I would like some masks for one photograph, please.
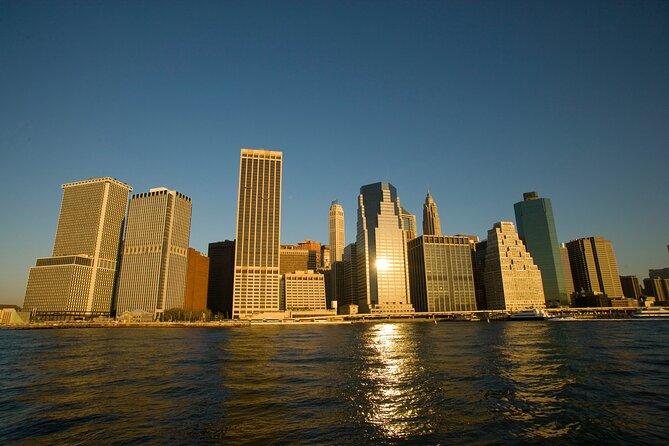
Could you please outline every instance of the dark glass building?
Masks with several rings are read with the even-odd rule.
[[[209,266],[208,292],[207,295],[207,308],[215,314],[220,314],[227,318],[231,318],[232,312],[232,302],[234,278],[235,240],[226,240],[224,241],[210,243],[208,248]]]
[[[541,273],[546,303],[548,307],[569,306],[569,299],[565,287],[564,275],[560,250],[555,225],[551,201],[547,198],[539,198],[536,192],[523,193],[524,200],[514,205],[518,234],[525,244]]]

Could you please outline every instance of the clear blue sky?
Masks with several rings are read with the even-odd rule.
[[[361,185],[386,179],[396,185],[403,205],[421,218],[422,200],[428,187],[437,201],[446,233],[469,232],[483,236],[496,220],[513,220],[513,204],[531,189],[552,199],[560,241],[598,234],[613,240],[622,274],[646,275],[649,267],[669,267],[669,36],[669,2],[640,1],[512,2],[175,2],[33,2],[0,0],[0,201],[0,303],[22,303],[28,268],[51,251],[63,183],[93,176],[113,176],[132,185],[137,193],[161,185],[179,190],[194,199],[191,245],[205,251],[209,241],[233,238],[239,147],[264,147],[284,151],[282,242],[311,238],[327,241],[327,209],[332,198],[343,201],[348,241],[355,239],[355,196]]]

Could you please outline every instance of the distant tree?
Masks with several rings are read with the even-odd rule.
[[[166,322],[183,321],[188,321],[192,322],[199,321],[207,321],[212,319],[212,312],[209,310],[188,310],[181,308],[173,308],[166,310],[163,314],[162,320]]]

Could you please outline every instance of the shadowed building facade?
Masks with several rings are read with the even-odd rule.
[[[515,203],[514,208],[518,233],[541,273],[546,305],[550,307],[569,306],[569,301],[565,286],[565,282],[559,243],[557,237],[551,201],[547,198],[539,198],[537,192],[528,192],[523,194],[523,201]]]
[[[594,236],[574,240],[566,243],[574,284],[575,292],[591,295],[605,294],[610,298],[622,298],[623,294],[614,250],[611,242],[600,236]]]
[[[118,316],[127,311],[141,310],[154,314],[157,318],[166,310],[174,308],[183,308],[186,279],[192,207],[191,199],[179,192],[161,187],[152,189],[147,193],[134,194],[130,201],[116,303]]]
[[[35,267],[30,269],[23,309],[37,313],[49,314],[54,318],[90,315],[110,315],[117,270],[121,235],[131,186],[109,177],[103,177],[67,183],[62,186],[63,194],[52,256],[38,259]]]
[[[207,304],[208,285],[209,267],[209,258],[193,248],[189,248],[187,255],[187,267],[185,291],[184,302],[184,309],[189,310],[207,310]]]
[[[233,318],[251,317],[255,313],[278,311],[280,306],[280,240],[282,152],[266,150],[241,149],[240,160],[236,231],[236,245],[233,302]]]
[[[401,313],[413,311],[410,301],[410,295],[408,275],[408,261],[406,253],[406,236],[401,224],[401,208],[395,187],[389,183],[380,182],[361,187],[358,199],[358,217],[356,247],[358,275],[357,280],[357,296],[359,308],[361,313],[378,312],[388,312]]]
[[[563,242],[560,247],[560,253],[563,269],[564,278],[565,286],[565,291],[568,295],[570,302],[570,306],[573,302],[573,295],[575,291],[571,268],[568,251],[565,244]]]
[[[442,235],[441,223],[436,203],[428,190],[423,207],[423,235]]]
[[[494,224],[493,228],[488,232],[484,276],[487,309],[492,309],[516,311],[532,308],[545,308],[545,304],[542,281],[540,272],[516,231],[513,223],[503,221]]]
[[[624,297],[632,299],[639,299],[642,295],[640,283],[636,276],[620,276],[621,284],[623,291]]]
[[[300,242],[296,245],[299,249],[303,249],[309,252],[308,269],[315,270],[321,267],[321,246],[320,242],[313,240],[308,240],[308,239]]]
[[[463,236],[440,236],[422,235],[408,242],[409,272],[411,291],[411,302],[416,311],[442,312],[447,311],[463,311],[476,310],[476,302],[474,280],[472,265],[472,243],[469,237]]]
[[[417,237],[417,227],[416,216],[408,211],[403,207],[401,206],[400,211],[402,226],[403,231],[404,230],[407,242]]]
[[[207,299],[207,308],[215,314],[219,314],[226,318],[232,318],[232,310],[234,275],[235,247],[235,240],[226,240],[217,242],[210,243],[208,247],[209,267],[209,273]]]
[[[280,274],[291,273],[297,271],[305,271],[310,269],[310,251],[295,245],[281,245],[280,250]]]

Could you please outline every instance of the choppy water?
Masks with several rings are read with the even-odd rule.
[[[271,326],[229,329],[81,329],[77,330],[0,331],[0,443],[88,444],[167,443],[333,443],[342,444],[407,443],[553,443],[666,444],[669,436],[669,323],[662,321],[603,321],[595,322],[398,323],[298,326]]]

